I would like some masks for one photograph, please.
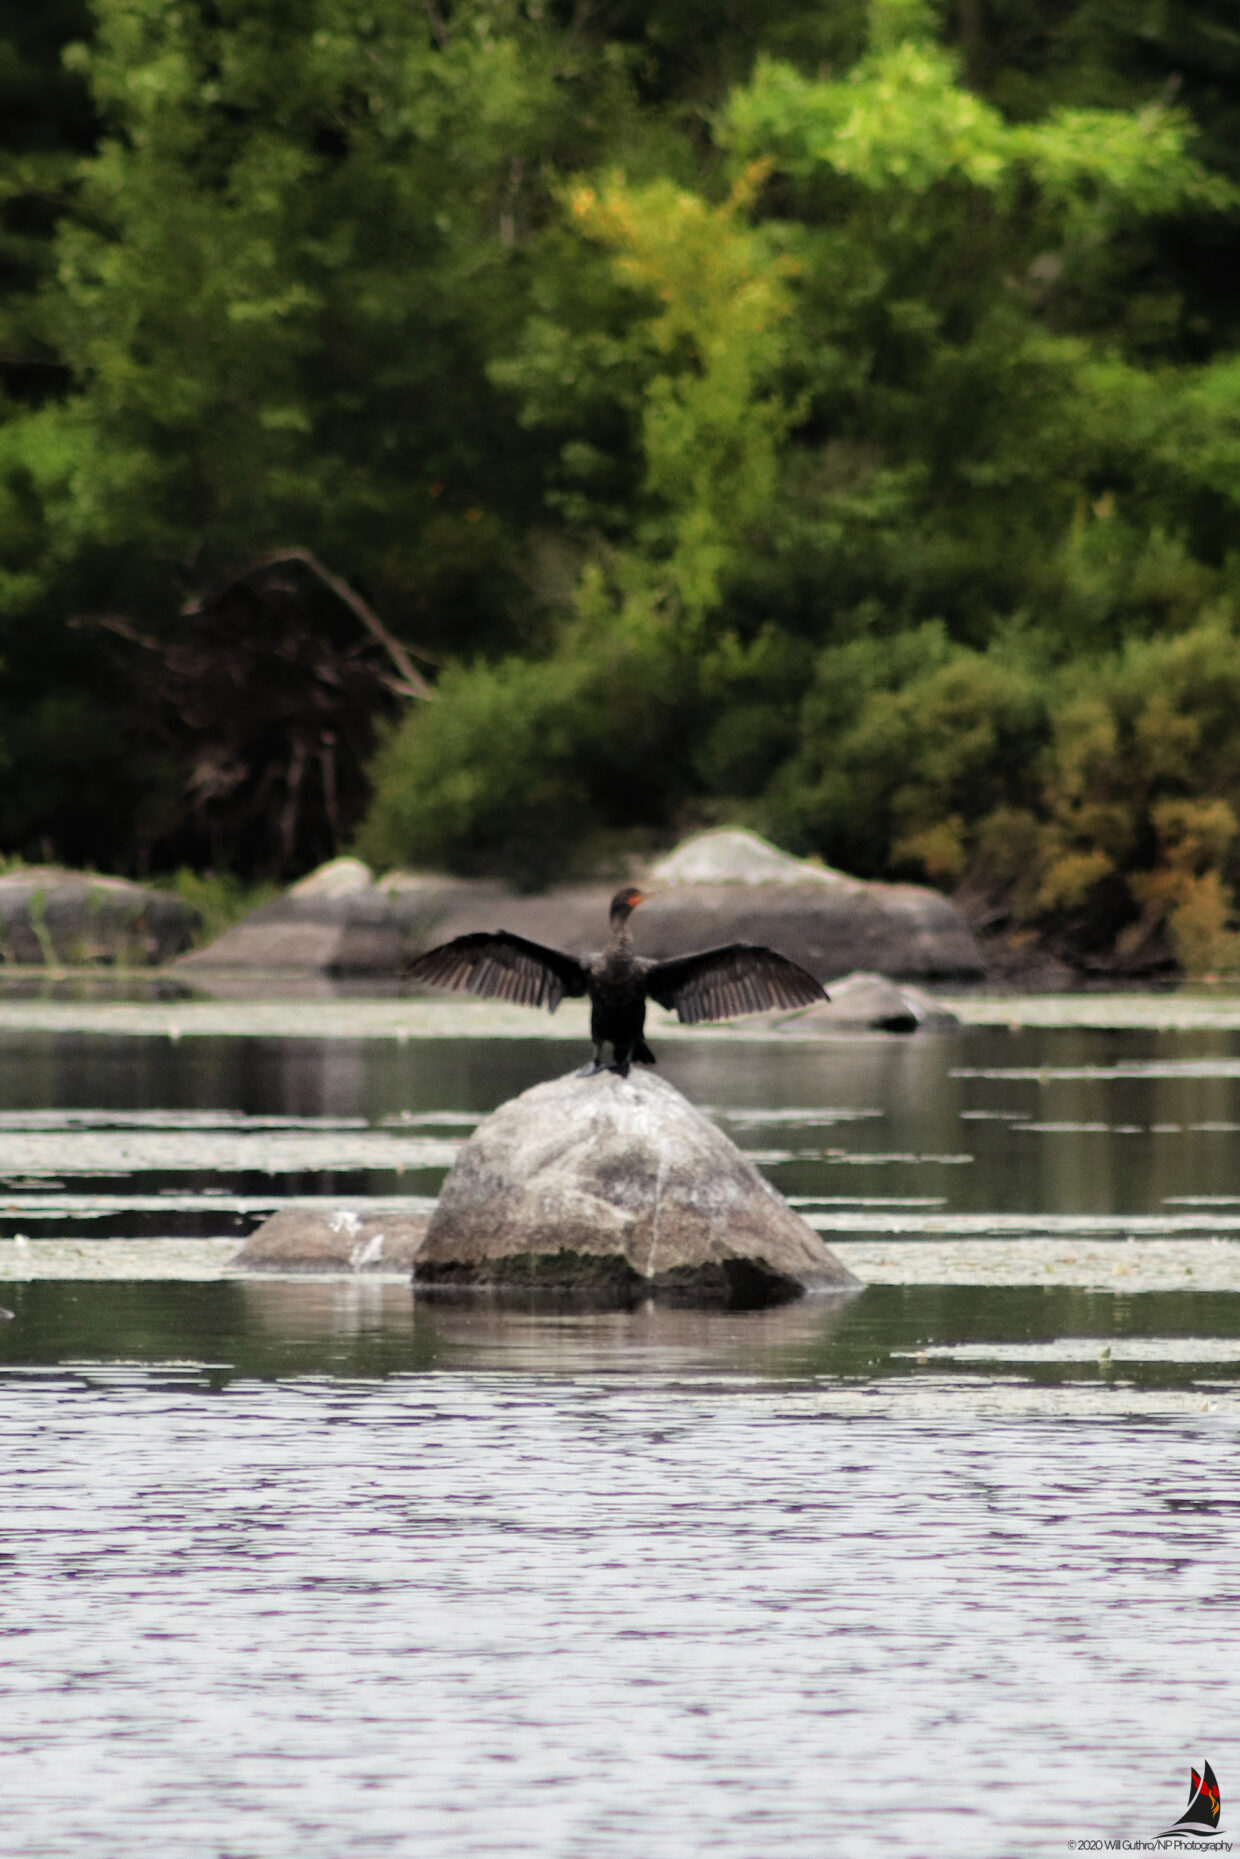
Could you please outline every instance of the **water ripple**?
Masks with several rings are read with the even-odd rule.
[[[65,1859],[136,1850],[335,1859],[341,1854],[636,1855],[1027,1854],[1082,1837],[1148,1837],[1179,1801],[1187,1751],[1218,1747],[1235,1719],[1236,1507],[1240,1502],[1235,1417],[1146,1421],[900,1418],[839,1409],[822,1390],[652,1383],[476,1374],[234,1383],[212,1395],[206,1369],[117,1365],[0,1380],[6,1501],[3,1671],[14,1704],[0,1758],[6,1828],[18,1851]]]

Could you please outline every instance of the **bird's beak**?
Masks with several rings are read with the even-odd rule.
[[[634,908],[643,903],[650,900],[656,893],[639,890],[633,901]]]

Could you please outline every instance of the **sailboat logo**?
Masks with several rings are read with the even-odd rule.
[[[1190,1767],[1190,1789],[1187,1807],[1172,1827],[1158,1837],[1162,1839],[1174,1839],[1188,1842],[1208,1838],[1218,1832],[1221,1804],[1219,1785],[1209,1762],[1203,1759],[1201,1771]]]

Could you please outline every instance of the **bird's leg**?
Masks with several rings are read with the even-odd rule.
[[[603,1042],[595,1040],[593,1060],[581,1069],[577,1075],[581,1077],[590,1077],[596,1075],[605,1068],[602,1060]]]
[[[609,1069],[622,1077],[629,1076],[632,1050],[630,1046],[619,1047],[614,1041],[612,1045],[613,1062]]]

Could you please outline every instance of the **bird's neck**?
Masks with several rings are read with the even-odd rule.
[[[613,951],[631,952],[631,933],[627,916],[616,915],[611,920],[611,931],[610,946]]]

